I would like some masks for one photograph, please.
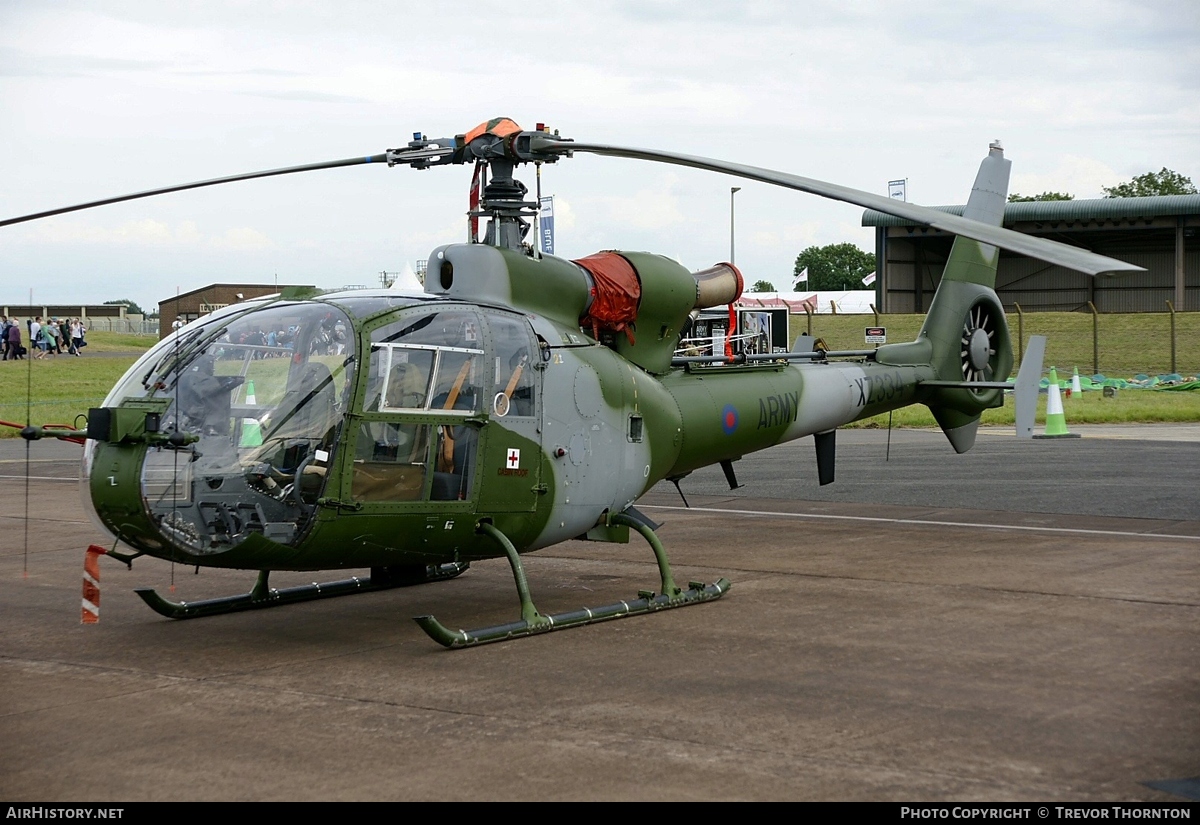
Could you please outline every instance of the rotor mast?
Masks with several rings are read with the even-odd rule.
[[[488,161],[488,182],[484,185],[480,209],[481,216],[491,217],[482,243],[489,245],[517,250],[521,250],[531,225],[528,219],[536,216],[537,206],[536,202],[524,200],[529,190],[524,184],[513,177],[515,163],[503,158],[495,158]]]
[[[546,130],[541,123],[535,132],[522,131],[516,123],[506,118],[496,118],[478,126],[468,133],[450,138],[427,139],[422,133],[414,133],[413,140],[403,149],[387,150],[387,165],[407,164],[419,169],[446,164],[486,163],[487,174],[478,208],[468,212],[468,219],[490,218],[482,243],[528,253],[532,249],[524,242],[540,205],[534,200],[527,200],[528,188],[513,176],[516,166],[525,162],[553,163],[561,156],[561,152],[534,151],[531,145],[534,137],[562,140]]]

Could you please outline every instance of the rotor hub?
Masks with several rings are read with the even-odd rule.
[[[971,332],[968,350],[969,363],[974,370],[981,371],[988,366],[992,352],[988,333],[982,328],[976,328]]]

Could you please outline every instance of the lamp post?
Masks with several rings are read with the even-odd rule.
[[[729,261],[731,264],[735,263],[735,223],[734,200],[734,196],[742,187],[731,187],[730,194],[730,256]]]

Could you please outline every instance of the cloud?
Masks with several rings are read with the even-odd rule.
[[[196,248],[206,246],[217,249],[242,250],[264,249],[273,246],[271,239],[261,231],[246,227],[228,229],[217,235],[204,235],[194,221],[186,220],[171,224],[151,218],[145,218],[110,227],[81,222],[58,220],[33,224],[24,230],[23,241],[59,245],[90,245],[120,247],[171,247]]]
[[[577,221],[576,213],[570,201],[565,197],[556,195],[554,198],[554,216],[556,231],[559,229],[571,229],[575,228]]]
[[[291,101],[326,103],[365,102],[364,98],[355,96],[302,90],[286,91],[247,90],[239,93],[240,94]]]
[[[779,249],[794,250],[798,253],[801,249],[815,244],[818,234],[816,225],[808,222],[782,226],[774,229],[753,231],[749,235],[749,243],[753,246],[767,248],[773,250]]]
[[[57,220],[34,224],[26,229],[24,236],[26,240],[59,244],[86,244],[120,246],[126,245],[149,246],[164,245],[179,241],[186,243],[194,242],[195,224],[186,227],[178,226],[176,231],[162,221],[148,218],[127,222],[115,227],[106,227],[93,224],[70,221]]]
[[[643,230],[659,230],[683,224],[687,219],[681,206],[679,196],[674,191],[679,179],[675,174],[666,174],[659,178],[659,186],[645,187],[625,196],[601,196],[593,198],[592,202],[599,207],[602,214],[601,219],[610,222],[633,224]]]
[[[1058,158],[1056,164],[1046,171],[1025,173],[1014,172],[1010,184],[1010,192],[1029,196],[1048,191],[1072,193],[1078,200],[1103,197],[1102,187],[1113,185],[1121,180],[1122,176],[1105,163],[1096,159],[1073,155],[1065,155]]]
[[[467,233],[467,222],[465,217],[461,217],[439,222],[439,227],[427,229],[408,229],[400,233],[399,243],[412,260],[423,259],[435,248],[444,244],[465,242]],[[480,234],[485,231],[486,221],[480,220]],[[417,256],[411,256],[411,251],[417,251]]]
[[[0,76],[17,77],[60,77],[81,76],[100,71],[158,72],[170,67],[170,61],[97,56],[93,55],[37,54],[10,47],[0,47]]]
[[[211,247],[232,250],[257,250],[273,247],[274,243],[266,234],[249,227],[230,228],[220,235],[212,237],[208,242]]]

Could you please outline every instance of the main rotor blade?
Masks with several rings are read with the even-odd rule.
[[[119,196],[12,218],[0,220],[0,227],[115,203],[175,192],[233,182],[318,170],[374,163],[386,163],[389,156],[385,153],[376,155],[315,163],[277,169],[241,174],[172,186]]]
[[[1064,244],[997,227],[936,210],[835,184],[764,168],[657,150],[565,141],[540,137],[534,139],[532,148],[537,151],[559,154],[580,152],[661,162],[713,171],[805,192],[869,208],[953,234],[963,236],[1054,264],[1093,275],[1146,271],[1141,267]]]

